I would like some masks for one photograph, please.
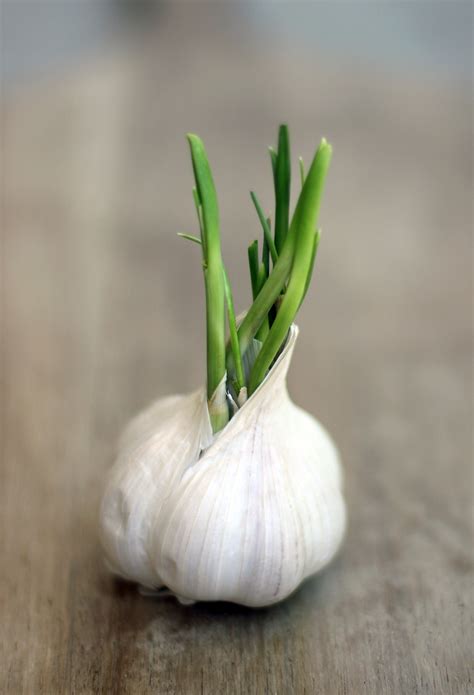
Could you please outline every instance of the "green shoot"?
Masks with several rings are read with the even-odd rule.
[[[263,241],[262,252],[262,262],[264,266],[265,270],[265,277],[267,278],[269,274],[270,268],[270,257],[269,248],[264,235]],[[271,229],[271,222],[270,218],[267,218],[267,223],[269,228]]]
[[[240,393],[241,389],[245,386],[245,382],[242,359],[238,337],[235,312],[231,287],[227,273],[224,268],[224,283],[227,306],[228,320],[231,345],[235,368],[235,377],[233,384],[237,397]]]
[[[299,167],[300,177],[301,187],[305,186],[304,185],[305,177],[305,170],[304,161],[302,157],[299,157],[298,161],[299,163]]]
[[[258,242],[256,239],[248,248],[248,257],[252,290],[252,296],[255,301],[267,278],[265,267],[263,262],[259,264],[258,249]],[[268,319],[266,316],[255,335],[258,340],[263,341],[268,333],[269,327]]]
[[[319,228],[314,234],[313,245],[312,249],[308,275],[307,274],[306,282],[300,306],[303,301],[310,285],[314,267],[315,260],[320,240],[321,235],[321,231]]]
[[[275,181],[277,166],[277,153],[272,146],[268,148],[270,155],[274,180]]]
[[[275,172],[275,244],[278,254],[282,247],[289,229],[289,212],[290,200],[291,168],[290,149],[288,129],[287,125],[281,125],[279,130],[278,147]]]
[[[255,336],[255,338],[263,343],[267,336],[269,331],[269,317],[266,317],[262,323]],[[267,279],[267,276],[264,264],[262,262],[258,269],[258,288],[257,295],[259,291],[260,292]]]
[[[294,254],[288,286],[275,320],[265,341],[256,359],[251,372],[248,387],[249,396],[253,393],[264,378],[285,339],[289,328],[298,310],[307,288],[307,279],[314,261],[315,247],[315,229],[318,215],[324,182],[330,162],[332,150],[329,144],[323,139],[314,158],[300,195],[287,242],[294,240]],[[276,269],[275,268],[259,296],[262,295]]]
[[[257,197],[255,193],[251,192],[250,194],[258,215],[264,234],[264,238],[268,246],[272,260],[272,262],[275,266],[278,256],[274,241],[271,234],[271,230],[268,221],[263,212]]]
[[[202,245],[202,243],[201,239],[193,235],[192,235],[185,233],[177,233],[177,236],[184,239],[192,241],[197,244]]]
[[[238,338],[235,312],[231,287],[227,272],[223,265],[225,296],[226,300],[230,339],[235,368],[235,372],[234,389],[238,395],[240,391],[245,385],[244,373]],[[181,238],[189,240],[202,246],[201,240],[196,236],[184,233],[176,234]]]
[[[206,301],[207,353],[207,391],[209,406],[209,413],[214,433],[224,427],[228,420],[228,410],[222,398],[212,398],[226,374],[225,349],[225,297],[224,278],[220,242],[218,202],[214,184],[203,142],[196,135],[188,134],[197,192],[202,212],[202,245],[205,266],[204,270]]]
[[[252,296],[254,300],[258,294],[259,290],[259,269],[258,246],[258,241],[254,240],[248,247],[248,259],[251,282]]]

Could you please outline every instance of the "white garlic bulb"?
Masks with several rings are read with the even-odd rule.
[[[344,534],[345,514],[339,458],[329,435],[317,421],[290,401],[286,386],[286,376],[299,329],[293,324],[281,354],[264,381],[251,397],[236,413],[224,429],[213,437],[204,389],[189,395],[162,399],[133,421],[122,438],[117,462],[111,471],[101,508],[101,538],[110,567],[120,575],[149,587],[166,586],[184,602],[224,600],[255,607],[276,603],[291,594],[303,580],[325,566],[336,553]]]

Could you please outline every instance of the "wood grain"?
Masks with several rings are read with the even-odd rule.
[[[12,94],[3,107],[2,500],[2,693],[273,693],[375,694],[472,692],[472,540],[468,511],[471,494],[471,349],[469,325],[471,204],[470,107],[463,86],[403,78],[387,81],[360,70],[322,70],[294,48],[283,57],[269,46],[257,44],[239,24],[214,26],[213,13],[198,12],[186,4],[167,14],[159,31],[55,80]],[[271,202],[271,179],[265,150],[281,117],[289,119],[295,152],[306,156],[322,133],[335,144],[335,156],[323,212],[323,237],[315,282],[299,320],[302,331],[290,377],[292,396],[326,424],[341,447],[346,472],[350,527],[342,553],[327,571],[306,583],[290,600],[269,610],[253,611],[230,605],[181,606],[174,601],[140,597],[134,586],[114,581],[105,570],[97,538],[97,511],[105,470],[112,463],[116,438],[129,417],[157,396],[194,389],[204,377],[204,333],[202,280],[195,249],[174,238],[177,231],[194,231],[190,165],[183,133],[198,131],[207,142],[220,194],[225,253],[241,310],[249,300],[244,249],[258,231],[247,190],[257,186],[260,198]]]

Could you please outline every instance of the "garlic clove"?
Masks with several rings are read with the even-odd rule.
[[[337,451],[322,426],[290,401],[286,387],[286,376],[299,329],[293,326],[284,349],[266,379],[197,461],[176,480],[169,496],[161,507],[153,510],[154,518],[150,534],[150,558],[156,573],[183,600],[227,600],[251,606],[269,605],[286,597],[307,577],[329,562],[340,545],[345,530],[345,509],[341,491],[341,475]]]
[[[201,389],[189,395],[168,397],[159,400],[134,419],[127,428],[120,440],[118,458],[110,473],[101,506],[100,515],[100,534],[109,567],[119,575],[138,582],[145,586],[156,587],[162,584],[160,577],[151,564],[148,554],[148,536],[153,513],[159,510],[174,483],[188,466],[196,462],[202,449],[207,447],[212,440],[212,430],[209,419],[205,391]]]

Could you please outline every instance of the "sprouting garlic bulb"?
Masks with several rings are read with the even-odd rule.
[[[328,434],[317,421],[290,400],[286,386],[286,376],[299,329],[293,324],[283,350],[264,382],[236,413],[224,429],[213,438],[204,389],[188,395],[162,399],[134,420],[122,438],[117,461],[111,471],[101,507],[101,538],[110,567],[118,574],[148,587],[167,587],[184,602],[224,600],[255,607],[276,603],[291,594],[304,579],[318,571],[332,559],[342,541],[345,525],[345,510],[338,454]]]

